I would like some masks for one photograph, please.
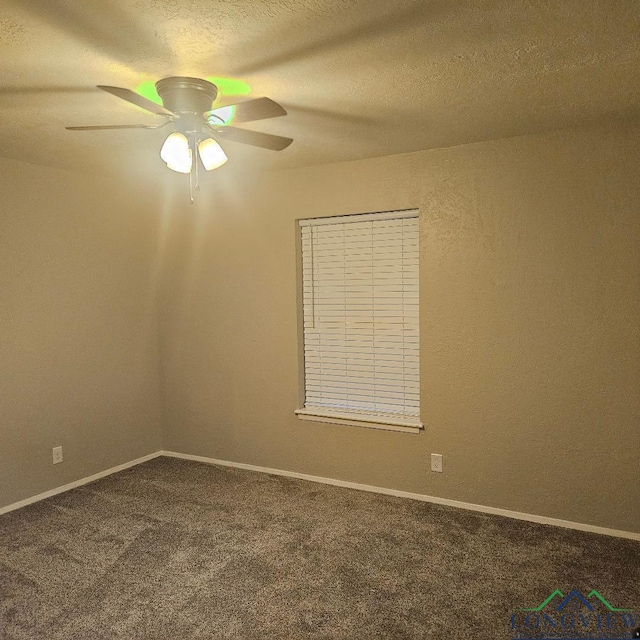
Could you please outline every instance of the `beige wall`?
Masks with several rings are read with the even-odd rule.
[[[154,298],[157,239],[155,214],[123,193],[123,185],[12,161],[0,161],[0,507],[144,455],[160,449],[160,410],[156,310]],[[52,447],[63,445],[64,463],[52,466]]]
[[[195,207],[187,205],[182,182],[171,181],[157,200],[135,200],[124,185],[0,159],[0,507],[162,448],[318,475],[640,532],[640,428],[640,257],[640,124],[618,124],[256,176],[237,176],[229,166],[208,177]],[[300,394],[295,238],[297,218],[413,207],[421,208],[422,288],[422,387],[424,432],[418,436],[298,421],[293,414]],[[444,454],[444,474],[428,471],[430,452]],[[51,447],[63,444],[66,462],[52,467]],[[161,284],[159,346],[155,294]]]
[[[258,190],[220,174],[214,189],[203,191],[197,206],[177,212],[169,232],[174,244],[167,258],[161,322],[165,393],[165,449],[308,473],[627,530],[640,531],[640,339],[639,335],[640,277],[640,126],[621,123],[597,128],[557,132],[336,165],[279,172],[265,178]],[[409,208],[421,208],[422,419],[427,428],[419,436],[298,421],[294,415],[299,393],[295,233],[295,218]],[[444,454],[444,474],[429,473],[429,452]]]

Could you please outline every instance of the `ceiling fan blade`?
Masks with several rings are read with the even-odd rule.
[[[158,125],[150,125],[134,124],[112,125],[81,126],[64,127],[68,130],[101,130],[124,129],[157,129],[166,126],[169,122]]]
[[[212,126],[225,121],[230,109],[233,109],[232,123],[242,123],[287,115],[287,111],[280,105],[274,101],[265,97],[260,98],[249,100],[232,105],[228,105],[207,111],[203,114],[206,120],[211,119]]]
[[[293,141],[293,139],[260,132],[251,131],[228,126],[216,127],[208,126],[214,134],[222,139],[263,148],[276,151],[280,151],[288,147]]]
[[[161,106],[129,89],[102,85],[97,85],[99,89],[103,90],[113,95],[153,113],[157,115],[166,116],[177,117],[177,115]]]

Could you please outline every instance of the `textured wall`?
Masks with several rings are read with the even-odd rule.
[[[0,202],[0,507],[160,449],[159,377],[153,270],[156,259],[156,217],[123,194],[123,186],[19,162],[0,160],[2,175]],[[64,463],[52,466],[52,447],[63,445]]]
[[[251,186],[219,180],[215,189],[205,189],[197,206],[174,219],[161,316],[166,412],[165,449],[320,475],[627,530],[640,531],[640,436],[639,241],[640,126],[628,123],[488,142],[420,153],[273,173],[250,198]],[[298,421],[293,414],[300,398],[295,246],[296,218],[404,208],[421,208],[422,419],[427,428],[419,436]],[[428,472],[430,451],[444,454],[444,474]]]

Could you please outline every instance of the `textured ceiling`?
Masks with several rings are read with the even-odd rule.
[[[155,122],[157,118],[94,88],[97,83],[135,88],[140,82],[173,75],[223,76],[241,79],[250,84],[253,96],[267,95],[289,109],[289,116],[244,126],[295,138],[292,147],[279,153],[225,143],[231,161],[271,167],[297,166],[392,154],[564,127],[612,117],[636,116],[640,102],[640,2],[629,0],[219,0],[2,0],[0,11],[0,155],[39,164],[85,170],[115,171],[136,164],[165,168],[156,155],[166,131],[67,132],[64,125]]]

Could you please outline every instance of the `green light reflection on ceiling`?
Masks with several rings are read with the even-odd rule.
[[[218,87],[220,94],[227,96],[235,96],[248,95],[251,90],[249,84],[241,80],[231,78],[219,77],[207,77],[206,80],[214,84]]]
[[[212,107],[223,97],[228,97],[248,95],[251,90],[249,84],[241,80],[231,78],[217,77],[207,77],[206,80],[216,85],[219,91],[218,96]],[[157,92],[154,81],[148,80],[140,83],[135,89],[138,94],[157,104],[162,105],[162,100]],[[216,115],[222,119],[222,122],[215,122],[215,124],[222,125],[227,125],[232,121],[235,114],[235,107],[229,106],[216,109]]]
[[[162,101],[156,90],[155,83],[152,81],[144,81],[138,85],[135,89],[136,93],[140,95],[157,104],[162,105]]]

